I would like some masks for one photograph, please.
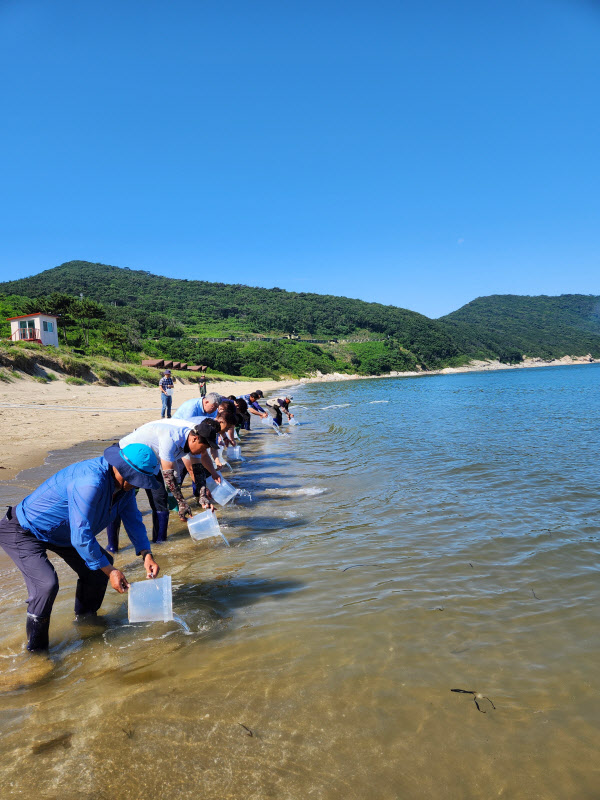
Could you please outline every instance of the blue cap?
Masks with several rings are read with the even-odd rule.
[[[121,450],[117,444],[105,449],[104,456],[108,463],[117,468],[126,481],[136,487],[147,489],[159,489],[159,484],[155,476],[158,470],[158,460],[154,452],[147,444],[131,443]]]

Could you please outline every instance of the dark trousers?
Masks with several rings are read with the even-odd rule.
[[[161,470],[155,477],[160,482],[160,487],[155,490],[145,490],[147,495],[152,512],[153,528],[153,541],[156,541],[159,534],[160,522],[159,514],[164,513],[169,514],[168,495]]]
[[[91,570],[74,547],[66,546],[59,546],[37,539],[34,534],[20,526],[13,508],[9,507],[6,515],[0,522],[0,545],[15,563],[23,576],[28,590],[27,613],[34,618],[49,618],[59,587],[58,577],[54,568],[47,556],[47,551],[53,552],[65,561],[78,576],[75,599],[75,613],[79,615],[97,612],[103,601],[109,577],[100,569]],[[112,565],[113,557],[103,549],[104,554]]]

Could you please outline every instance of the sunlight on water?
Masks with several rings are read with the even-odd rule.
[[[600,620],[598,489],[600,366],[588,366],[323,384],[293,390],[303,407],[302,422],[282,438],[259,425],[243,442],[245,463],[233,462],[232,482],[243,494],[216,512],[230,547],[204,546],[191,540],[185,525],[172,514],[168,541],[154,550],[163,573],[172,576],[174,621],[129,625],[126,599],[109,590],[98,624],[73,625],[74,575],[57,561],[61,587],[52,620],[50,658],[33,659],[24,652],[24,588],[10,560],[0,556],[1,606],[0,787],[5,797],[62,797],[250,798],[411,800],[415,798],[597,798],[596,758],[600,745],[600,712],[597,633]],[[102,452],[102,442],[52,454],[48,465],[0,485],[1,500],[12,504],[60,466]],[[140,561],[128,546],[116,558],[130,580],[144,579]],[[141,492],[139,501],[148,525],[148,506]]]

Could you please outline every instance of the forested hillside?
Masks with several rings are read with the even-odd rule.
[[[238,361],[246,361],[245,347],[232,345],[225,348],[209,342],[200,352],[192,337],[223,337],[253,335],[257,338],[293,335],[306,339],[381,339],[377,354],[370,348],[367,361],[379,371],[408,368],[418,363],[425,368],[433,368],[461,355],[446,325],[405,309],[341,297],[160,277],[147,272],[79,261],[73,261],[31,277],[0,284],[0,292],[40,299],[45,304],[61,305],[55,293],[84,298],[102,304],[104,311],[102,326],[120,324],[127,332],[126,352],[142,348],[151,355],[157,349],[151,342],[158,342],[161,353],[187,360],[202,358],[204,364],[217,357],[228,362],[230,372]],[[302,357],[291,361],[305,362],[310,368],[331,371],[335,358],[324,358],[320,348],[304,346]],[[258,351],[255,344],[251,356],[258,365],[267,360],[277,369],[293,365],[289,358],[274,359],[274,349]],[[340,367],[351,362],[354,369],[361,368],[361,350],[358,346],[352,353],[339,351]],[[278,345],[279,355],[285,356],[285,351]]]
[[[460,346],[466,331],[471,341],[479,337],[490,343],[492,347],[508,347],[522,354],[544,358],[561,357],[565,355],[581,356],[590,353],[596,357],[600,356],[600,297],[591,295],[531,296],[505,295],[493,295],[476,299],[439,320],[455,327],[454,336]]]
[[[74,260],[31,277],[0,284],[0,313],[3,317],[40,310],[59,315],[62,341],[87,353],[136,362],[143,355],[205,364],[224,373],[257,377],[339,371],[380,374],[394,370],[431,369],[468,362],[472,358],[497,358],[506,362],[519,362],[524,355],[548,358],[589,353],[600,358],[600,298],[591,296],[527,297],[509,295],[480,298],[436,321],[406,309],[342,297],[163,277],[146,272]],[[212,337],[228,341],[209,341]]]

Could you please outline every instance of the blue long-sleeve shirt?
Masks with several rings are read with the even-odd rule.
[[[121,490],[113,497],[115,486],[110,466],[103,456],[76,463],[60,471],[45,481],[16,507],[16,514],[20,525],[31,532],[39,539],[58,546],[72,546],[78,551],[89,568],[95,570],[110,564],[95,537],[112,521],[119,515],[138,555],[143,550],[150,550],[150,545],[142,518],[136,503],[135,492]]]
[[[214,411],[209,414],[204,410],[203,401],[202,403],[203,398],[201,397],[196,399],[192,399],[184,402],[176,411],[173,415],[173,419],[179,419],[188,420],[194,417],[200,416],[208,418],[216,418],[218,413],[218,408],[215,408]]]
[[[264,409],[259,405],[257,401],[250,402],[250,396],[249,394],[247,395],[240,396],[245,400],[246,400],[248,406],[262,413],[266,413]]]

